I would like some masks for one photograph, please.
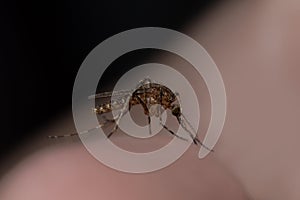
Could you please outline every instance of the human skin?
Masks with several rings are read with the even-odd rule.
[[[92,157],[81,144],[77,144],[60,146],[42,151],[31,156],[12,171],[7,179],[2,184],[0,195],[2,199],[16,200],[20,199],[24,200],[28,199],[71,199],[75,200],[84,199],[177,199],[247,199],[245,194],[235,178],[212,157],[208,157],[204,160],[200,161],[197,157],[197,147],[190,148],[180,159],[170,166],[155,172],[143,174],[131,174],[118,171],[107,167]],[[137,144],[122,137],[115,136],[113,140],[119,140],[122,144],[133,145]],[[153,142],[161,142],[163,138],[158,137]],[[142,147],[140,142],[138,146]]]
[[[177,161],[170,166],[156,172],[144,174],[129,174],[116,171],[105,166],[93,158],[80,143],[71,144],[60,144],[40,151],[30,156],[18,165],[2,180],[0,192],[0,199],[84,199],[184,199],[284,199],[295,200],[300,198],[299,186],[300,182],[300,161],[297,154],[300,150],[298,143],[300,138],[298,120],[300,112],[300,92],[298,88],[300,84],[300,70],[298,66],[300,59],[297,54],[300,50],[300,44],[297,37],[300,33],[300,27],[297,23],[300,16],[300,3],[296,1],[278,1],[250,1],[228,2],[219,5],[209,12],[200,20],[196,19],[186,26],[185,32],[202,44],[215,61],[222,75],[226,88],[228,104],[226,122],[221,137],[214,148],[216,152],[201,160],[197,158],[198,147],[193,146]],[[45,136],[54,130],[58,134],[65,134],[65,130],[72,130],[72,123],[69,119],[54,126],[57,128],[45,128],[52,130],[43,131]],[[137,142],[126,137],[116,136],[115,141],[130,146],[135,145],[145,148],[144,142]],[[149,145],[162,143],[166,140],[166,136],[156,136]],[[200,104],[201,108],[209,104],[209,98],[202,98]]]
[[[300,98],[300,72],[299,63],[300,41],[299,43],[300,27],[298,21],[300,17],[300,1],[244,1],[224,4],[207,15],[205,19],[195,22],[200,26],[194,28],[191,35],[203,45],[213,58],[222,73],[227,93],[228,106],[226,123],[221,138],[216,147],[217,157],[238,179],[243,185],[248,194],[254,199],[300,199],[300,160],[298,154],[300,147],[298,142],[300,138],[299,130]]]

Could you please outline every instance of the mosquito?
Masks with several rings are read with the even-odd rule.
[[[197,133],[193,127],[183,114],[182,109],[180,105],[180,97],[178,92],[174,92],[166,86],[158,83],[153,82],[150,78],[146,78],[141,80],[134,90],[122,90],[115,92],[105,92],[96,94],[88,97],[90,99],[99,99],[104,98],[119,97],[108,102],[97,105],[93,108],[93,112],[102,117],[105,121],[104,123],[100,124],[96,127],[79,133],[75,133],[67,135],[55,136],[47,136],[50,138],[57,138],[73,136],[89,133],[93,130],[100,128],[110,123],[114,123],[114,126],[112,130],[107,136],[109,138],[118,130],[120,121],[123,116],[130,111],[133,106],[138,105],[142,105],[144,113],[148,119],[149,134],[152,134],[151,127],[151,117],[155,116],[159,118],[159,122],[161,126],[174,136],[180,139],[187,141],[187,139],[179,135],[173,131],[162,122],[162,109],[166,110],[169,109],[174,117],[176,117],[177,121],[182,128],[187,132],[189,136],[193,141],[194,145],[200,145],[212,152],[213,150],[203,144],[197,137]],[[119,112],[115,118],[111,119],[108,119],[102,115],[108,113],[114,110],[119,110]],[[187,128],[189,127],[191,131]]]

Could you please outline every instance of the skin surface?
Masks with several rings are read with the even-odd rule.
[[[248,194],[254,199],[300,199],[300,160],[298,154],[300,150],[299,142],[300,138],[299,130],[300,100],[300,72],[299,63],[300,41],[299,43],[300,27],[298,21],[300,17],[300,1],[244,1],[224,4],[210,13],[206,19],[196,22],[200,26],[193,28],[192,34],[207,50],[211,55],[221,71],[227,91],[228,106],[226,123],[220,140],[216,148],[218,158],[238,179],[243,185]]]
[[[300,89],[300,77],[299,58],[300,46],[299,40],[300,28],[298,20],[300,16],[300,1],[275,1],[230,1],[219,5],[209,12],[200,20],[196,19],[186,26],[185,32],[202,44],[217,64],[224,80],[228,102],[226,123],[220,139],[214,148],[216,152],[201,160],[197,158],[199,147],[193,146],[178,160],[170,166],[156,172],[144,174],[129,174],[116,171],[105,166],[93,158],[80,143],[71,140],[57,141],[54,146],[47,141],[36,140],[36,148],[48,143],[49,146],[27,157],[6,174],[0,182],[0,199],[16,200],[21,199],[113,199],[256,199],[260,200],[269,199],[275,200],[284,199],[295,200],[300,198],[300,160],[297,154],[300,150],[299,142]],[[200,133],[201,139],[208,123],[210,114],[210,102],[206,87],[189,67],[181,61],[169,57],[163,59],[167,62],[188,76],[199,93],[201,112]],[[171,137],[166,132],[152,138],[150,142],[136,140],[119,134],[111,139],[117,144],[129,150],[147,151],[164,145]],[[43,136],[55,133],[62,135],[74,131],[71,115],[61,117],[56,124],[46,128],[41,132]]]
[[[73,200],[85,199],[165,199],[247,199],[239,184],[230,173],[229,173],[212,157],[200,161],[197,157],[197,147],[192,148],[182,157],[172,165],[166,168],[153,173],[141,174],[130,174],[116,171],[103,165],[92,157],[81,144],[76,145],[68,145],[58,146],[43,151],[31,156],[12,171],[8,178],[2,185],[0,195],[2,199],[18,200],[19,199],[75,199]],[[121,144],[133,145],[137,144],[121,137],[114,137],[114,140],[120,140]],[[161,142],[164,138],[158,137],[153,142]],[[142,144],[138,143],[140,147],[143,148]]]

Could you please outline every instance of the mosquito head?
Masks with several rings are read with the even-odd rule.
[[[172,115],[177,116],[175,117],[179,117],[181,115],[181,111],[180,106],[176,104],[177,105],[173,105],[172,108]]]

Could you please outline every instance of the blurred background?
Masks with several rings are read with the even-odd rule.
[[[17,147],[32,140],[38,131],[53,121],[57,120],[64,113],[71,110],[71,99],[73,83],[78,69],[85,58],[92,49],[108,37],[126,30],[139,27],[154,26],[170,28],[176,30],[181,30],[188,21],[195,15],[200,16],[215,5],[217,1],[207,0],[187,1],[161,1],[156,0],[152,1],[33,1],[9,1],[1,2],[0,11],[0,44],[1,108],[2,124],[1,122],[0,162],[5,162],[5,158],[9,157]],[[128,69],[121,66],[125,62],[142,63],[152,52],[135,52],[118,61],[105,78],[109,86],[110,79],[118,77]]]
[[[81,63],[92,49],[104,40],[119,32],[138,27],[155,26],[170,28],[186,33],[204,46],[216,63],[223,77],[228,101],[226,122],[220,139],[215,147],[216,155],[201,160],[195,157],[197,148],[190,148],[188,153],[172,166],[156,173],[140,176],[141,181],[135,181],[138,176],[127,176],[142,188],[156,187],[156,191],[162,188],[169,194],[176,190],[179,195],[190,194],[190,186],[201,179],[203,186],[192,188],[195,195],[203,195],[203,189],[214,195],[234,191],[229,189],[228,179],[238,186],[238,191],[244,191],[253,199],[299,199],[300,169],[299,151],[300,81],[299,54],[300,50],[299,35],[300,2],[296,0],[228,1],[205,0],[160,2],[155,1],[107,2],[94,1],[28,2],[2,2],[0,8],[1,44],[0,48],[1,104],[2,124],[0,145],[1,151],[1,168],[15,155],[18,162],[25,150],[34,144],[33,138],[44,137],[49,133],[68,134],[73,130],[66,127],[72,126],[71,107],[71,99],[73,83]],[[98,185],[100,181],[107,188],[105,176],[109,180],[114,180],[113,185],[120,183],[121,188],[125,185],[130,187],[126,177],[108,169],[95,162],[84,149],[65,149],[68,153],[58,158],[62,151],[58,149],[50,156],[40,156],[44,164],[41,169],[46,169],[58,175],[52,177],[55,185],[58,177],[70,174],[68,191],[74,191],[75,186],[80,187],[82,176],[89,185],[90,180],[99,175],[95,180],[95,192],[100,192]],[[156,52],[149,50],[128,53],[116,60],[103,75],[104,90],[109,89],[114,81],[133,66],[148,62]],[[33,175],[38,171],[42,173],[32,190],[46,180],[42,171],[35,167],[37,161],[33,159],[30,169]],[[179,183],[172,179],[180,176],[185,177],[185,181]],[[209,101],[200,101],[202,107],[210,108]],[[181,63],[176,60],[168,54],[167,59],[174,63]],[[175,183],[177,187],[185,187],[185,192],[172,188]],[[27,186],[29,181],[22,176],[18,177]],[[169,189],[163,180],[172,182]],[[77,165],[80,157],[86,162]],[[129,192],[135,194],[136,190],[133,186]],[[78,186],[72,178],[80,179]],[[61,161],[72,159],[72,164]],[[150,191],[151,196],[160,194]],[[119,177],[124,178],[124,182],[119,182]],[[48,187],[48,192],[52,193],[52,187]],[[156,176],[153,182],[147,181]],[[231,196],[226,199],[238,199]],[[22,187],[26,193],[28,188]],[[91,194],[88,187],[86,193]],[[26,148],[21,147],[26,144]]]

